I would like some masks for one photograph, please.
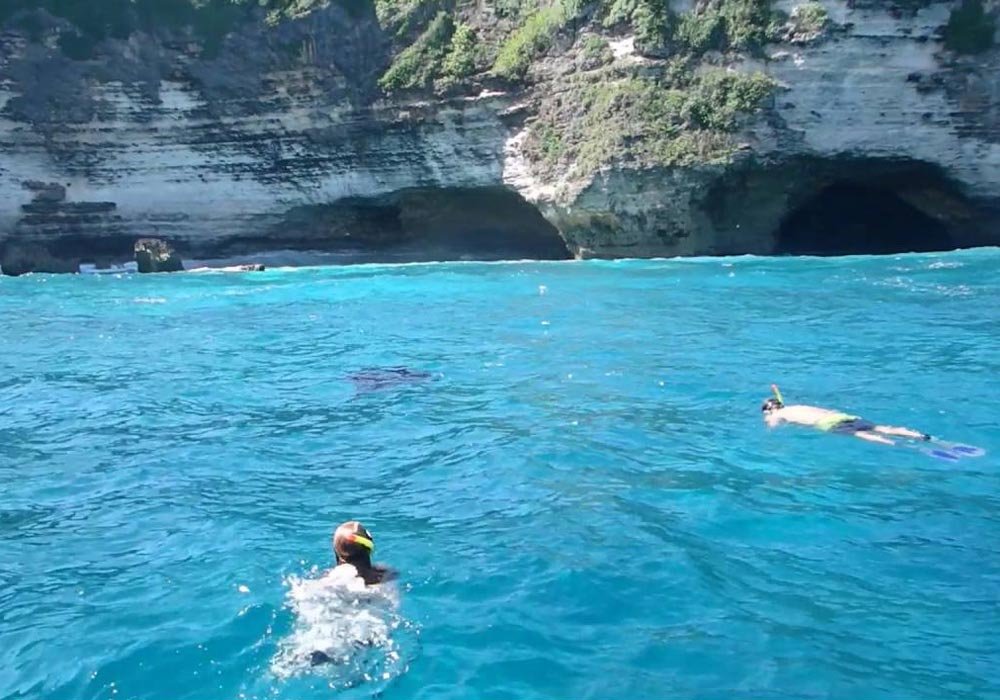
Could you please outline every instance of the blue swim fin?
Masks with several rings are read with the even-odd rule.
[[[959,454],[965,457],[979,457],[985,455],[985,450],[975,446],[955,443],[948,446],[949,451]]]
[[[975,446],[959,443],[955,443],[932,439],[931,444],[936,448],[950,452],[960,457],[981,457],[987,452],[983,449]]]
[[[951,462],[957,462],[961,459],[959,455],[947,450],[939,448],[920,448],[920,451],[925,454],[940,460]]]

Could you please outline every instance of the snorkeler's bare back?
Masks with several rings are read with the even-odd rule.
[[[832,418],[845,415],[842,412],[823,408],[804,405],[793,405],[786,406],[774,412],[779,421],[805,426],[814,427]]]

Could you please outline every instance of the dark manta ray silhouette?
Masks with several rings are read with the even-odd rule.
[[[348,375],[358,393],[364,393],[426,381],[432,377],[431,373],[418,370],[414,370],[404,367],[392,367],[388,368],[367,368],[353,372]]]

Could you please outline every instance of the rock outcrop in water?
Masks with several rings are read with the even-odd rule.
[[[190,26],[216,27],[210,36],[182,25],[144,25],[131,14],[95,33],[79,16],[62,16],[44,0],[17,0],[0,18],[0,261],[5,272],[76,270],[80,262],[122,262],[131,258],[134,239],[151,234],[171,241],[185,258],[231,258],[280,249],[333,251],[346,260],[390,260],[597,257],[792,252],[869,252],[943,248],[1000,243],[1000,73],[990,4],[943,2],[895,4],[877,0],[793,4],[785,0],[713,0],[694,4],[546,2],[451,9],[431,2],[373,4],[368,1],[298,3],[310,11],[295,17],[223,4],[211,23],[191,14]]]
[[[139,273],[175,272],[184,270],[183,261],[170,246],[162,240],[146,238],[140,239],[135,243],[134,250],[135,259]]]

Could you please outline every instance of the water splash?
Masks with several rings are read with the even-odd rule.
[[[412,631],[412,626],[400,615],[398,590],[390,584],[368,587],[346,567],[339,567],[319,577],[315,568],[309,577],[289,576],[284,580],[287,587],[286,604],[294,614],[293,629],[280,643],[271,663],[271,672],[277,679],[286,679],[308,673],[322,674],[329,678],[330,687],[346,688],[368,682],[388,681],[406,672],[408,665],[398,637]]]

